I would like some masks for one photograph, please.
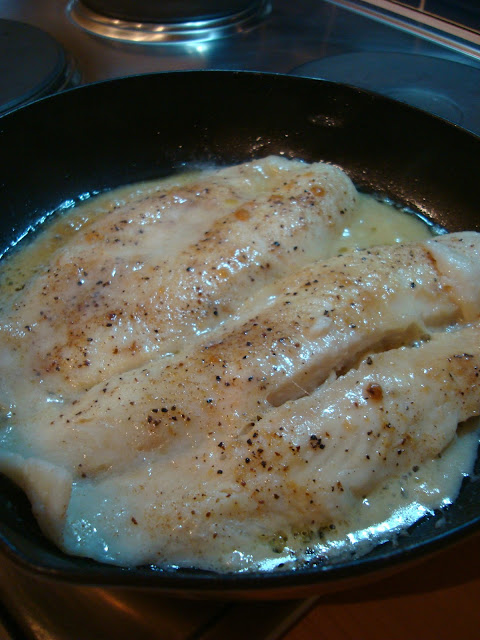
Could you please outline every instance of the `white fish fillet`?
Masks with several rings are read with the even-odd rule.
[[[234,568],[256,567],[258,561],[276,556],[278,540],[293,541],[300,533],[313,543],[318,533],[333,524],[343,524],[361,500],[380,483],[438,455],[454,440],[458,422],[479,413],[478,375],[480,364],[480,329],[477,325],[453,332],[441,332],[417,348],[403,348],[377,354],[312,395],[277,408],[247,432],[219,443],[213,436],[199,447],[179,446],[174,455],[154,456],[121,473],[74,485],[62,544],[67,551],[126,565],[140,562],[202,567],[225,571]]]
[[[5,436],[0,466],[24,486],[46,531],[67,551],[121,564],[163,562],[229,570],[237,553],[248,555],[253,544],[260,558],[271,554],[272,539],[302,531],[311,532],[347,519],[354,505],[386,478],[439,455],[454,439],[458,423],[479,413],[478,368],[480,364],[480,234],[465,233],[442,236],[425,242],[360,251],[310,265],[264,289],[243,305],[231,329],[211,334],[212,342],[192,345],[179,354],[115,376],[60,407],[53,405],[42,415],[18,407],[15,429]],[[42,459],[50,467],[42,474],[48,486],[52,466],[59,468],[60,503],[45,510],[44,494],[22,468],[24,458]],[[65,513],[65,491],[72,486],[69,508]],[[62,526],[51,516],[66,513]]]
[[[225,169],[208,171],[172,187],[112,208],[107,214],[85,226],[62,248],[53,255],[45,270],[14,298],[11,308],[4,308],[0,322],[0,374],[12,381],[13,386],[41,382],[51,395],[73,396],[76,390],[85,389],[119,372],[137,367],[158,355],[173,352],[230,317],[244,299],[267,283],[315,259],[330,255],[334,240],[338,238],[356,206],[356,189],[341,169],[321,163],[310,164],[273,157]],[[3,402],[7,404],[14,394],[5,387]],[[14,351],[16,376],[12,376],[10,357]]]

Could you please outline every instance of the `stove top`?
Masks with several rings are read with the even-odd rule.
[[[0,115],[21,105],[26,102],[51,94],[76,84],[79,80],[72,58],[64,48],[50,35],[37,27],[20,22],[0,19]],[[27,59],[29,64],[24,64]]]
[[[23,0],[0,0],[0,19],[22,22],[41,30],[53,38],[76,66],[75,83],[86,83],[128,75],[175,70],[225,69],[293,73],[341,81],[386,94],[437,114],[475,132],[480,133],[480,117],[472,107],[477,101],[477,88],[480,83],[480,10],[475,0],[458,3],[448,0],[411,0],[404,2],[381,0],[297,0],[178,0],[173,1],[138,0],[134,3],[122,0],[38,0],[34,3]],[[26,92],[12,106],[39,96]],[[23,51],[19,64],[28,67],[27,52]],[[412,62],[412,56],[418,56],[418,65]],[[58,85],[46,90],[58,90]]]
[[[290,73],[339,81],[372,90],[425,109],[480,134],[480,10],[475,0],[460,3],[447,0],[411,0],[407,1],[366,0],[179,0],[171,1],[139,0],[135,3],[115,0],[0,0],[0,114],[42,96],[77,85],[129,75],[176,70],[224,69]],[[113,628],[118,639],[135,637],[208,640],[229,637],[279,638],[314,602],[251,603],[245,616],[245,605],[222,603],[190,603],[187,616],[184,603],[149,595],[96,588],[49,584],[24,575],[4,558],[0,564],[0,638],[85,639],[110,636]],[[176,15],[166,12],[173,6],[180,7]]]

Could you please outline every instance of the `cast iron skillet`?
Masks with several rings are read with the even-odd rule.
[[[4,248],[64,202],[92,192],[165,175],[188,163],[207,162],[230,164],[274,153],[311,161],[322,160],[343,166],[359,188],[390,198],[451,230],[478,229],[480,139],[461,129],[418,110],[362,90],[317,80],[246,72],[193,71],[132,77],[75,89],[18,110],[0,119],[0,245]],[[382,545],[363,558],[330,566],[315,565],[293,572],[221,576],[197,570],[164,571],[147,567],[124,569],[64,555],[44,539],[31,515],[27,500],[7,479],[0,479],[0,550],[14,560],[22,570],[51,578],[84,584],[133,586],[157,589],[172,595],[219,597],[295,597],[340,588],[401,566],[480,527],[480,480],[466,480],[457,502],[440,515],[425,518],[395,543]]]

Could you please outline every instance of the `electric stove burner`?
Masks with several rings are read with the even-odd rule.
[[[147,44],[161,44],[210,41],[247,31],[258,25],[271,9],[269,0],[167,0],[163,2],[152,0],[140,0],[134,3],[126,0],[73,0],[69,7],[70,15],[74,22],[87,31],[99,36],[119,41]]]
[[[78,72],[72,60],[59,43],[50,35],[36,27],[16,21],[0,19],[0,115],[36,99],[43,97],[79,83],[80,79]]]
[[[380,51],[378,52],[357,52],[328,57],[312,61],[295,68],[291,73],[295,75],[319,78],[347,84],[379,93],[430,112],[476,133],[480,136],[480,112],[478,108],[480,101],[480,69],[475,67],[441,58],[422,55]]]

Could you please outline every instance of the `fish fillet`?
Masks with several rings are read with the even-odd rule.
[[[278,543],[291,544],[300,534],[312,546],[325,529],[347,523],[352,511],[381,482],[439,455],[454,439],[459,421],[479,413],[480,328],[478,324],[457,331],[436,333],[429,341],[413,348],[403,347],[371,356],[354,369],[308,396],[275,409],[245,432],[218,442],[213,435],[202,446],[190,447],[187,440],[172,453],[148,458],[122,473],[74,484],[62,544],[66,551],[124,565],[146,563],[193,566],[222,571],[257,568],[264,559],[278,557]]]
[[[271,157],[255,162],[204,173],[141,198],[114,205],[106,214],[84,226],[69,242],[54,253],[46,267],[3,308],[0,323],[0,372],[14,386],[41,383],[51,396],[73,397],[76,391],[85,389],[122,371],[137,367],[159,355],[172,353],[228,319],[246,298],[264,285],[313,260],[330,255],[334,240],[338,238],[356,206],[356,189],[342,170],[324,163],[312,164]],[[15,393],[5,383],[0,391],[4,405],[12,402]],[[12,374],[12,356],[15,361],[16,376]]]

